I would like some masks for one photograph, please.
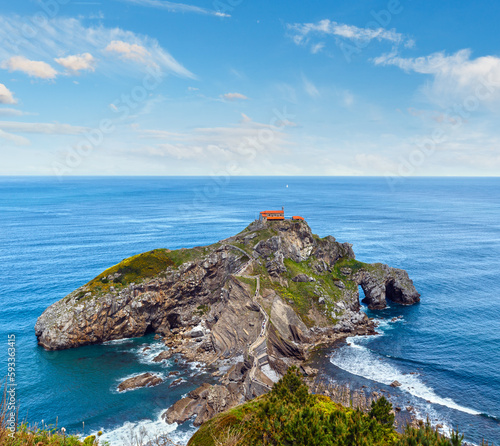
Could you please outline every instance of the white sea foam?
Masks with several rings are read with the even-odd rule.
[[[192,361],[187,363],[189,367],[192,371],[197,372],[204,370],[204,364],[196,361]]]
[[[124,344],[130,342],[131,342],[131,338],[121,338],[123,339],[119,339],[107,341],[103,342],[103,345],[115,345]]]
[[[384,358],[371,351],[361,344],[368,338],[362,336],[348,338],[348,346],[340,349],[333,354],[331,358],[331,362],[338,367],[352,374],[360,376],[387,385],[389,385],[396,380],[401,384],[400,390],[407,392],[412,395],[435,404],[441,405],[473,415],[480,415],[481,412],[475,410],[461,405],[449,398],[437,395],[434,390],[425,384],[418,375],[405,374],[398,369],[395,365],[390,363]]]
[[[122,446],[139,443],[134,439],[144,437],[142,444],[147,444],[147,442],[163,435],[168,435],[174,442],[185,445],[189,439],[194,434],[195,429],[185,432],[175,432],[178,426],[176,423],[172,424],[167,424],[161,417],[160,412],[155,420],[146,419],[135,422],[127,421],[122,425],[114,429],[108,430],[102,429],[103,434],[100,438],[100,443],[105,441],[109,442],[110,446]],[[93,431],[92,435],[98,434]]]
[[[147,364],[157,364],[153,360],[161,353],[169,349],[161,342],[157,342],[147,345],[141,345],[135,349],[135,353],[138,357],[140,363]],[[169,360],[165,360],[160,363],[170,365]],[[145,350],[148,346],[149,348]]]

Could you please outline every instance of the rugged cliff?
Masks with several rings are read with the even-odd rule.
[[[300,364],[313,346],[351,334],[373,333],[374,325],[360,309],[358,286],[362,287],[366,296],[364,302],[372,309],[385,308],[387,298],[404,306],[418,302],[419,296],[406,272],[380,264],[366,264],[356,260],[350,243],[339,243],[331,236],[318,238],[304,221],[254,222],[239,234],[209,246],[174,251],[156,250],[127,259],[108,270],[47,309],[37,321],[35,329],[39,344],[49,350],[75,347],[128,337],[137,337],[153,331],[164,336],[166,350],[158,358],[158,362],[178,352],[189,359],[214,364],[223,359],[242,358],[221,377],[221,385],[201,388],[170,408],[164,417],[169,421],[181,421],[197,415],[197,425],[219,412],[268,391],[275,377],[283,374],[290,364]]]

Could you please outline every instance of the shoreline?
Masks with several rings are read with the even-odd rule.
[[[364,412],[370,411],[371,402],[383,396],[392,404],[395,417],[395,429],[402,434],[407,424],[417,427],[424,421],[419,419],[412,406],[400,407],[395,404],[393,395],[387,390],[385,385],[374,382],[374,385],[360,384],[356,385],[353,381],[342,382],[342,380],[337,381],[336,377],[327,373],[327,364],[331,365],[330,359],[334,351],[348,344],[347,339],[353,336],[347,336],[329,345],[324,345],[317,348],[311,355],[308,365],[318,370],[318,373],[310,383],[310,388],[313,393],[322,394],[328,396],[335,402],[347,407],[358,408]]]
[[[360,375],[355,375],[333,364],[330,359],[335,351],[350,344],[346,339],[364,335],[352,335],[338,340],[332,344],[318,347],[311,355],[308,365],[317,369],[318,373],[310,383],[310,387],[313,392],[326,395],[334,401],[347,407],[357,408],[365,412],[369,411],[372,400],[383,396],[392,404],[395,417],[395,428],[399,433],[403,432],[407,424],[413,427],[421,427],[428,421],[434,429],[438,429],[440,433],[448,437],[454,427],[448,426],[448,422],[434,416],[430,412],[418,407],[414,400],[416,398],[434,406],[439,404],[426,400],[419,396],[407,392],[403,389],[382,383]],[[340,373],[350,375],[348,378],[332,373],[332,367],[338,369]],[[478,446],[478,444],[463,439],[462,446]],[[403,373],[405,375],[418,375],[418,371]]]

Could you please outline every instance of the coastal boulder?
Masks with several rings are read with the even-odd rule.
[[[145,387],[152,387],[160,384],[164,381],[161,378],[154,374],[150,373],[146,373],[129,378],[120,383],[118,387],[118,391],[121,392],[128,390]]]

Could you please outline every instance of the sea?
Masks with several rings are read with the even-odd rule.
[[[102,431],[101,440],[117,446],[132,444],[139,438],[166,435],[184,445],[196,429],[189,421],[181,426],[164,424],[160,416],[170,405],[204,381],[214,382],[213,371],[175,357],[160,364],[151,361],[163,346],[153,335],[50,353],[38,346],[34,331],[35,322],[46,308],[109,267],[132,255],[157,248],[175,249],[210,244],[240,232],[264,210],[285,208],[285,215],[302,215],[318,236],[333,235],[338,241],[352,243],[357,259],[366,262],[381,262],[407,270],[421,296],[421,303],[407,308],[392,303],[383,311],[362,310],[378,321],[378,336],[354,337],[326,353],[324,372],[333,382],[386,389],[400,406],[413,406],[419,415],[447,429],[459,429],[470,443],[481,444],[482,439],[500,444],[500,178],[430,178],[288,177],[211,177],[0,177],[0,376],[7,376],[8,357],[15,357],[15,394],[20,419],[39,426],[66,427],[67,432],[84,436]],[[125,378],[150,371],[166,379],[160,386],[119,393],[116,386]],[[402,384],[398,389],[388,387],[395,379]]]

